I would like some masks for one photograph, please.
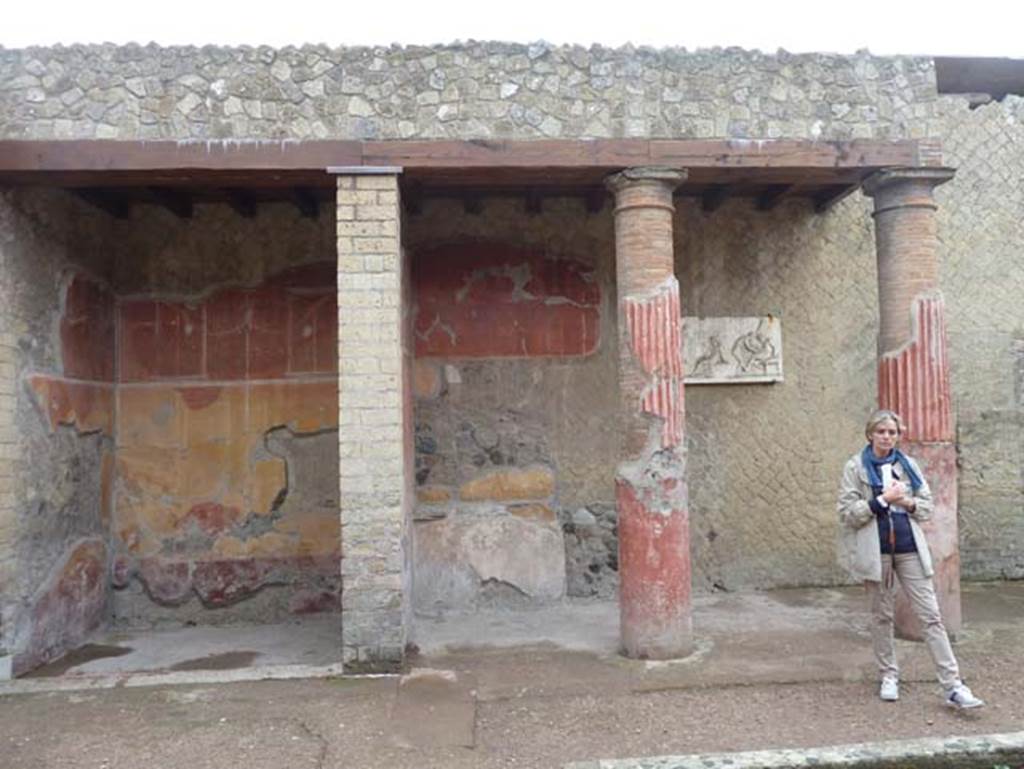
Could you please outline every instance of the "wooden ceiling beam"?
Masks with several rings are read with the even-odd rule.
[[[788,195],[795,189],[796,185],[790,184],[780,184],[770,186],[757,196],[756,205],[757,210],[765,212],[772,210]]]
[[[584,198],[585,209],[587,213],[593,215],[598,213],[604,208],[607,197],[607,191],[602,187],[595,187],[588,191]]]
[[[76,196],[96,208],[117,219],[126,219],[130,218],[131,203],[128,197],[120,191],[109,188],[82,188],[73,190]]]
[[[483,199],[482,195],[476,194],[466,194],[462,196],[463,208],[466,213],[472,215],[480,215],[483,210]]]
[[[543,199],[536,188],[530,188],[527,192],[525,198],[525,211],[531,215],[537,215],[541,213],[543,208]]]
[[[258,204],[256,200],[243,189],[237,188],[227,188],[222,191],[230,207],[243,218],[255,218],[258,212]]]
[[[242,171],[271,175],[276,171],[311,171],[327,176],[328,167],[359,166],[400,166],[405,170],[492,168],[531,169],[583,168],[609,172],[632,166],[652,164],[691,169],[845,169],[937,165],[939,160],[923,140],[860,140],[829,142],[802,140],[658,140],[636,138],[585,140],[490,140],[358,141],[340,140],[239,142],[230,140],[174,141],[66,140],[0,140],[0,173],[23,171],[168,171],[197,170]]]
[[[315,194],[311,189],[303,187],[296,187],[291,190],[290,198],[292,203],[296,206],[303,217],[311,219],[315,219],[319,218],[319,202]]]
[[[180,219],[192,219],[194,209],[192,196],[183,188],[147,187],[146,191],[151,199],[157,204],[165,208]]]
[[[712,185],[701,194],[701,202],[702,210],[706,213],[711,213],[717,210],[734,191],[735,187],[732,185]]]
[[[402,204],[406,213],[412,216],[417,216],[421,214],[422,210],[424,195],[422,185],[416,182],[410,182],[402,184],[401,197]]]
[[[860,187],[859,183],[851,185],[839,185],[828,187],[812,196],[813,206],[814,213],[822,214],[827,212],[839,202],[858,190]]]

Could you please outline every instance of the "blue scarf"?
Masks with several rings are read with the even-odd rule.
[[[882,479],[878,468],[883,465],[897,462],[901,465],[910,481],[913,493],[917,492],[923,484],[922,480],[913,468],[908,458],[902,452],[897,449],[892,450],[887,456],[880,458],[875,456],[870,443],[863,450],[861,456],[863,465],[867,473],[869,481],[877,494],[882,492]]]

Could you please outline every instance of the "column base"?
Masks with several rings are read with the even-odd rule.
[[[675,477],[653,479],[643,488],[638,488],[620,475],[616,482],[616,494],[618,511],[620,588],[620,623],[621,651],[625,656],[636,659],[670,659],[688,656],[693,649],[688,513],[685,507],[685,490],[676,487],[685,482]]]

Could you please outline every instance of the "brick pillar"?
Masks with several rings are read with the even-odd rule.
[[[16,402],[16,337],[10,330],[9,320],[0,310],[0,682],[12,677],[11,617],[4,614],[4,610],[12,596],[4,596],[3,592],[15,583],[13,572],[17,521],[15,499],[15,476],[18,457],[18,439],[14,421]]]
[[[690,590],[691,584],[684,433],[683,382],[679,288],[674,272],[673,243],[673,190],[687,177],[684,171],[661,168],[632,168],[610,177],[606,185],[614,193],[619,335],[619,369],[623,457],[616,471],[616,496],[618,515],[620,591],[620,628],[623,651],[628,657],[658,659],[680,657],[690,652],[692,639]]]
[[[934,519],[923,526],[935,566],[935,582],[944,621],[951,636],[959,630],[961,621],[957,511],[957,475],[954,422],[950,391],[948,353],[943,300],[939,285],[934,188],[952,178],[953,170],[945,168],[882,169],[865,181],[864,192],[874,199],[880,322],[878,349],[878,404],[899,413],[908,427],[901,448],[919,460],[936,497]],[[908,602],[900,593],[896,608],[896,630],[900,636],[920,640],[921,630]]]
[[[343,663],[347,671],[394,671],[401,666],[410,625],[411,411],[408,382],[408,350],[403,296],[408,287],[400,237],[399,168],[356,168],[328,169],[337,174],[338,296],[339,328],[339,417]]]

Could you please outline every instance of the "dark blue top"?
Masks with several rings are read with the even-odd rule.
[[[890,539],[890,531],[893,527],[895,531],[895,554],[918,552],[911,527],[908,513],[902,510],[895,510],[891,507],[884,507],[878,500],[876,496],[882,492],[880,487],[874,491],[876,495],[869,500],[869,505],[877,518],[881,552],[886,555],[894,552]],[[893,463],[893,474],[896,479],[900,480],[899,463]]]

